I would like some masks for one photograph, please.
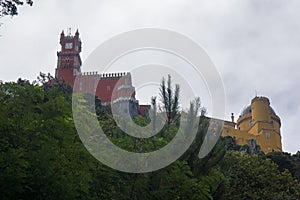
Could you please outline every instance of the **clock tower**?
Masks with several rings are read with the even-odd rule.
[[[78,29],[73,37],[71,34],[71,30],[67,35],[65,35],[63,30],[61,34],[60,39],[61,51],[57,52],[57,54],[58,58],[56,71],[55,76],[57,79],[62,80],[62,78],[65,82],[71,86],[73,86],[75,80],[75,76],[80,74],[81,72],[81,66],[82,62],[80,57],[81,47],[81,41],[79,37],[79,34]]]

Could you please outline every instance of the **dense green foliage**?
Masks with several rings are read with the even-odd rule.
[[[300,186],[297,180],[294,180],[291,174],[287,169],[282,172],[278,171],[278,166],[269,159],[265,159],[260,156],[255,156],[247,154],[241,154],[238,152],[228,152],[221,166],[223,172],[227,179],[226,189],[224,195],[224,199],[287,199],[300,199]]]
[[[289,170],[295,178],[299,181],[300,181],[300,151],[299,151],[294,155],[289,154],[291,153],[281,152],[273,152],[266,155],[267,158],[269,158],[279,166],[280,171],[282,171]]]
[[[267,155],[254,155],[248,154],[238,146],[232,138],[221,138],[211,152],[204,159],[199,159],[197,155],[206,133],[208,120],[205,116],[201,116],[197,135],[191,147],[175,162],[167,167],[154,172],[141,174],[132,174],[120,172],[105,166],[90,155],[81,142],[77,134],[72,117],[71,100],[71,89],[63,83],[53,81],[49,84],[51,77],[41,74],[38,83],[30,83],[24,80],[0,85],[0,199],[299,199],[300,187],[296,178],[299,178],[299,153],[293,156],[283,153],[275,153]],[[100,100],[89,95],[83,95],[86,101],[96,101],[96,112],[100,123],[108,137],[117,145],[127,150],[141,152],[152,151],[166,145],[176,134],[177,126],[166,126],[156,136],[149,139],[137,139],[125,134],[117,127],[111,114],[109,106],[102,106]],[[144,126],[150,122],[148,118],[138,116],[134,119],[137,124]],[[180,114],[177,110],[175,115],[171,114],[170,122],[176,119]]]

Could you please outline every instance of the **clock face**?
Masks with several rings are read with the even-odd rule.
[[[72,49],[73,45],[73,43],[66,43],[65,45],[65,49]]]

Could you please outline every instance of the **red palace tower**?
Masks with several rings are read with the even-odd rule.
[[[88,93],[95,94],[100,99],[103,104],[113,103],[117,102],[121,105],[123,101],[122,106],[124,110],[129,110],[132,115],[138,114],[138,108],[140,107],[142,112],[141,114],[145,114],[145,106],[140,106],[138,104],[138,102],[135,97],[135,89],[132,84],[132,81],[130,73],[112,73],[98,74],[98,72],[81,72],[81,67],[82,63],[80,55],[81,49],[81,41],[79,37],[78,29],[73,37],[71,34],[65,35],[63,31],[60,36],[60,40],[61,50],[57,54],[58,59],[57,62],[57,66],[55,76],[58,80],[64,80],[68,84],[73,87],[73,92],[84,93]],[[75,82],[79,84],[74,85],[75,81],[75,77],[78,80]]]

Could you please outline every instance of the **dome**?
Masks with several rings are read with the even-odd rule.
[[[244,115],[250,113],[251,113],[252,109],[251,110],[251,105],[249,105],[245,107],[242,111],[240,115]]]
[[[276,114],[273,108],[270,106],[271,111],[275,116]]]

